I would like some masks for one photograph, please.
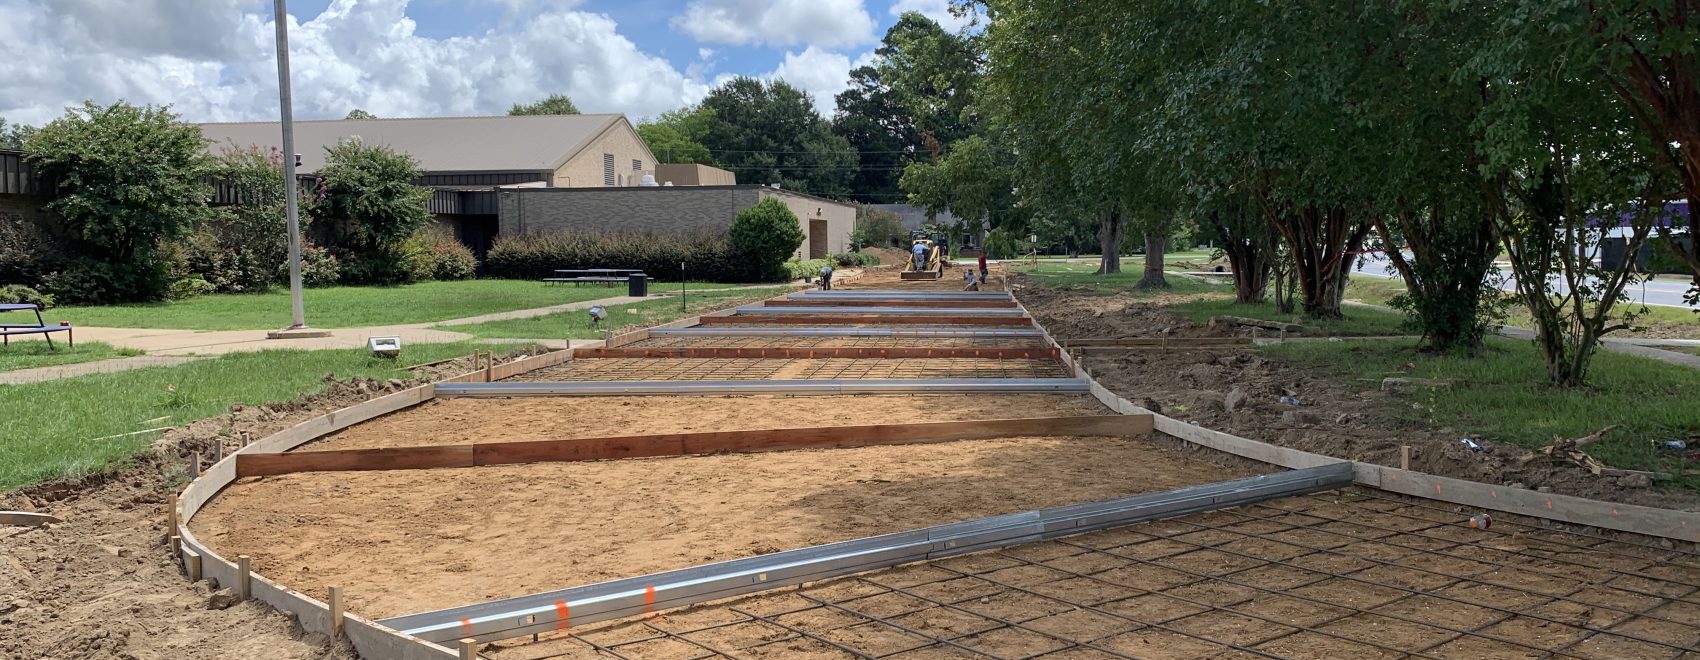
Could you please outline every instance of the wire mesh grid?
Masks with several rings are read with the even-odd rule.
[[[561,365],[537,370],[511,380],[515,382],[660,380],[669,381],[708,380],[881,379],[966,378],[1065,378],[1071,375],[1060,361],[1048,359],[979,359],[973,358],[853,359],[661,358],[603,358],[570,361]]]
[[[539,642],[495,647],[496,658],[618,657],[635,659],[762,658],[1471,658],[1700,658],[1700,563],[1694,556],[1575,532],[1514,525],[1485,530],[1468,528],[1457,511],[1352,491],[1283,500],[884,570],[682,610],[656,617],[592,625]]]
[[[903,336],[845,337],[816,336],[694,337],[676,336],[672,337],[653,337],[622,346],[626,348],[880,348],[907,347],[944,348],[1046,348],[1044,341],[1036,337],[925,337]]]

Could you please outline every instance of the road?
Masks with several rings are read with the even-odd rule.
[[[1698,308],[1683,301],[1689,285],[1683,281],[1659,280],[1630,286],[1627,292],[1632,301],[1651,306],[1662,306],[1693,309]],[[1362,255],[1361,268],[1354,271],[1354,275],[1360,274],[1395,279],[1400,277],[1388,259],[1378,255]],[[1503,289],[1514,292],[1515,284],[1508,270],[1500,267],[1500,273],[1504,279]],[[1562,285],[1556,282],[1561,293],[1564,289]]]

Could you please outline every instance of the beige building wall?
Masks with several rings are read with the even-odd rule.
[[[736,179],[732,172],[722,169],[700,164],[657,164],[655,170],[655,178],[658,185],[670,182],[676,186],[736,185]]]
[[[807,238],[796,254],[805,259],[820,258],[848,251],[849,237],[854,228],[855,210],[851,205],[773,188],[759,188],[761,199],[775,198],[782,202],[797,216]],[[815,230],[823,219],[826,235],[823,254]]]
[[[552,185],[565,188],[584,188],[607,187],[604,166],[604,154],[612,154],[614,162],[615,187],[638,186],[644,173],[654,173],[656,166],[655,158],[628,120],[620,118],[555,171]],[[634,170],[634,160],[638,166]]]

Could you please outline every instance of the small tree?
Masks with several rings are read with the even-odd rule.
[[[729,230],[729,237],[736,249],[752,262],[754,270],[762,280],[783,280],[787,274],[782,264],[803,244],[805,236],[798,219],[783,203],[772,197],[738,213]]]
[[[363,109],[359,108],[355,108],[348,113],[345,118],[347,120],[366,120],[377,119],[378,117]]]
[[[65,303],[96,303],[158,300],[165,297],[171,282],[171,258],[165,242],[180,237],[206,211],[208,188],[200,179],[212,171],[212,162],[204,153],[204,139],[197,127],[183,123],[168,108],[117,103],[105,107],[89,102],[35,132],[25,145],[25,151],[44,179],[54,182],[57,199],[47,206],[61,220],[53,230],[68,258],[48,279],[50,289]]]
[[[382,146],[367,146],[356,140],[343,140],[327,149],[326,166],[320,170],[317,193],[308,205],[312,231],[317,243],[331,250],[342,265],[343,280],[352,283],[402,284],[416,278],[407,266],[406,241],[433,218],[426,207],[432,191],[411,184],[419,169],[413,157]]]
[[[907,237],[907,231],[903,228],[901,219],[897,214],[872,208],[860,207],[855,228],[861,235],[867,246],[890,248],[897,245],[899,241]]]
[[[286,265],[288,247],[284,203],[284,182],[280,166],[282,154],[277,150],[263,151],[256,147],[238,147],[231,145],[216,158],[216,177],[234,190],[236,204],[217,209],[198,222],[188,244],[186,254],[188,272],[199,275],[221,292],[245,292],[267,289]]]

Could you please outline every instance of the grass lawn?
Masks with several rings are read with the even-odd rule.
[[[546,285],[528,280],[485,279],[443,282],[431,282],[392,287],[334,287],[305,290],[306,320],[314,327],[333,328],[432,322],[498,312],[541,307],[625,295],[627,287]],[[143,304],[57,308],[47,311],[51,323],[63,320],[84,326],[210,330],[272,329],[287,326],[290,320],[290,296],[286,289],[263,293],[209,295],[181,301]],[[690,282],[690,288],[722,288],[737,285]],[[677,289],[677,283],[652,283],[652,288]]]
[[[1365,378],[1363,389],[1378,389],[1381,378],[1399,374],[1398,366],[1413,363],[1412,377],[1454,380],[1452,387],[1419,391],[1410,401],[1422,406],[1391,405],[1388,414],[1413,422],[1426,420],[1471,435],[1537,449],[1558,437],[1579,438],[1613,424],[1620,425],[1600,442],[1589,446],[1586,451],[1613,467],[1678,473],[1700,467],[1680,452],[1663,450],[1659,445],[1666,439],[1687,438],[1692,446],[1700,435],[1700,417],[1693,406],[1700,400],[1700,371],[1635,356],[1601,352],[1592,360],[1588,387],[1566,391],[1545,386],[1544,362],[1536,347],[1524,341],[1494,340],[1478,356],[1433,355],[1382,342],[1300,343],[1261,347],[1260,351],[1325,375],[1348,379]],[[1700,478],[1678,476],[1678,486],[1700,490]]]
[[[53,342],[57,349],[50,349],[46,341],[30,339],[12,341],[9,345],[0,347],[0,372],[22,369],[70,364],[130,356],[141,355],[142,351],[134,349],[122,349],[100,342],[81,342],[72,347],[67,347],[60,337]]]
[[[692,294],[687,297],[687,311],[681,313],[679,297],[660,298],[632,304],[615,305],[608,308],[608,319],[602,323],[604,327],[613,327],[616,332],[663,323],[704,311],[772,297],[793,289],[789,287],[758,287],[733,291],[715,291]],[[573,311],[523,319],[495,321],[478,324],[454,326],[453,331],[469,333],[478,338],[542,339],[596,339],[603,335],[591,326],[587,311]]]
[[[1224,284],[1187,276],[1170,275],[1165,278],[1171,286],[1166,290],[1137,289],[1137,285],[1143,276],[1143,257],[1137,256],[1122,259],[1122,272],[1108,275],[1096,275],[1097,263],[1044,263],[1028,266],[1015,266],[1014,270],[1025,274],[1039,283],[1055,288],[1090,287],[1089,293],[1100,295],[1112,295],[1126,291],[1135,295],[1150,295],[1165,294],[1180,295],[1206,293],[1232,292],[1231,282]]]
[[[327,372],[344,379],[356,375],[382,379],[403,378],[408,374],[399,367],[491,349],[489,345],[461,344],[410,344],[398,362],[373,357],[364,349],[314,351],[276,350],[232,354],[176,366],[86,376],[25,385],[0,386],[0,410],[13,411],[0,434],[0,492],[47,480],[76,477],[105,468],[148,447],[158,435],[152,433],[100,440],[93,439],[160,426],[175,425],[222,414],[234,403],[257,405],[287,401],[322,390]],[[168,394],[167,385],[176,385],[176,396]],[[161,417],[170,418],[163,422],[143,422]]]
[[[1301,323],[1304,328],[1303,334],[1309,336],[1383,336],[1411,334],[1403,325],[1405,318],[1403,314],[1362,307],[1344,307],[1342,319],[1332,320],[1305,319],[1301,314],[1283,314],[1278,312],[1272,302],[1244,305],[1235,303],[1230,295],[1176,302],[1169,305],[1171,311],[1194,322],[1204,323],[1217,316],[1236,316],[1275,321]]]

